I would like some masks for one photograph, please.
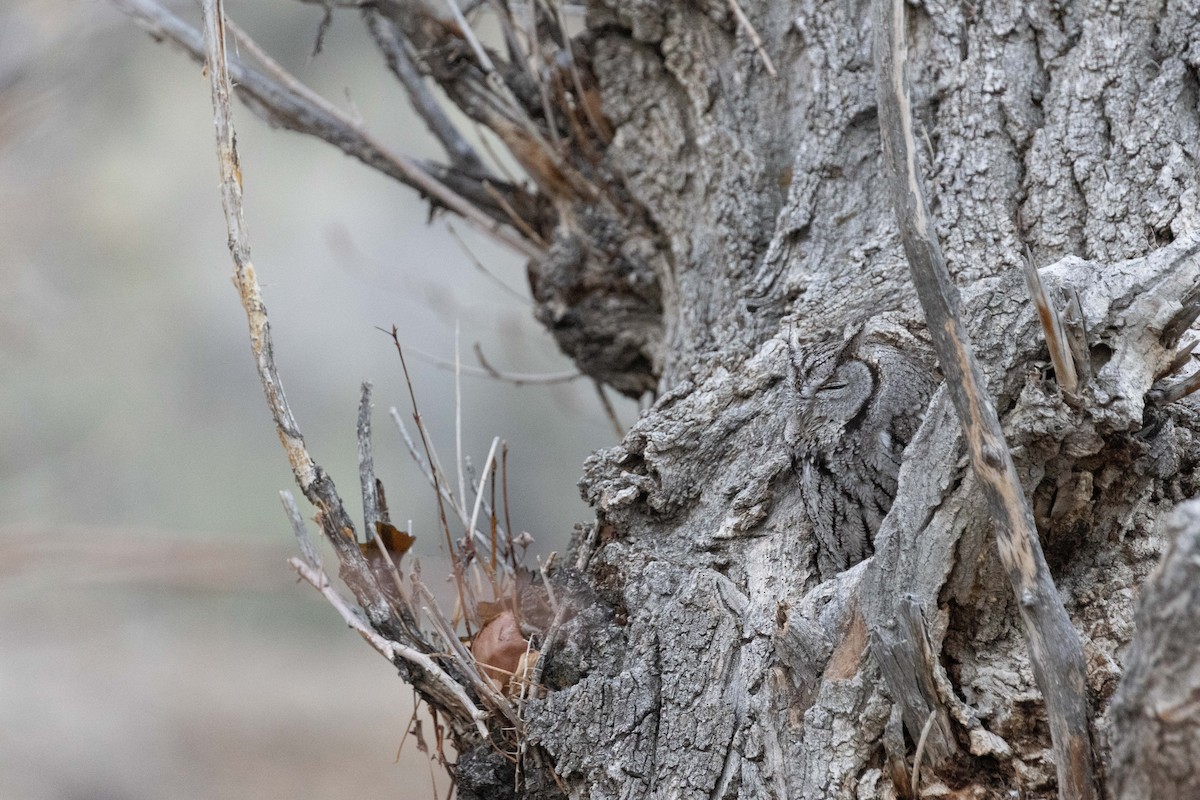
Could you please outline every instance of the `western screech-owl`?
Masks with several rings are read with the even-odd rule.
[[[872,541],[895,496],[902,452],[918,428],[938,377],[927,338],[895,324],[877,322],[845,341],[794,341],[791,346],[794,384],[799,404],[788,435],[793,457],[793,468],[800,481],[804,507],[816,537],[819,571],[824,579],[866,558],[873,552]]]

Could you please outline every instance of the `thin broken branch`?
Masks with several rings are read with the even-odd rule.
[[[1029,503],[1023,491],[993,403],[960,316],[958,293],[951,279],[930,218],[918,166],[911,106],[906,78],[907,54],[904,0],[878,0],[876,22],[876,60],[879,114],[885,165],[888,171],[901,237],[940,366],[967,440],[970,463],[991,509],[999,554],[1017,601],[1036,682],[1045,700],[1056,761],[1059,797],[1072,800],[1092,800],[1097,797],[1089,724],[1085,665],[1081,641],[1065,611],[1045,561]]]
[[[489,732],[485,723],[488,716],[475,705],[459,683],[450,676],[427,655],[400,643],[386,639],[371,629],[342,596],[331,585],[325,575],[298,558],[290,558],[289,563],[296,571],[298,575],[320,592],[342,617],[344,621],[376,650],[391,662],[403,661],[422,671],[433,682],[439,685],[447,695],[453,697],[460,707],[474,723],[481,737],[485,739],[489,738]]]
[[[388,642],[384,650],[414,687],[431,703],[449,715],[457,735],[471,738],[473,729],[485,738],[489,735],[480,712],[469,702],[462,688],[427,656],[404,642],[410,635],[378,584],[358,544],[354,526],[330,477],[310,456],[281,385],[274,359],[269,321],[250,255],[242,204],[242,177],[231,118],[231,84],[225,49],[225,22],[220,0],[204,0],[204,42],[212,96],[221,192],[229,246],[234,264],[234,278],[249,325],[252,352],[269,407],[296,480],[304,495],[317,508],[317,520],[337,553],[341,566],[340,574],[365,613],[365,623],[354,612],[347,615],[345,603],[335,607],[377,647],[382,639]],[[319,561],[289,494],[282,497],[305,558],[293,560],[302,575],[326,594],[326,582],[320,572]]]
[[[375,475],[371,437],[371,395],[372,385],[365,380],[361,386],[361,396],[357,424],[358,453],[361,489],[364,509],[364,528],[366,535],[370,536],[377,531],[377,524],[380,519],[380,507]]]
[[[1147,400],[1159,406],[1164,406],[1178,401],[1200,389],[1200,370],[1196,370],[1188,377],[1163,387],[1156,387],[1147,393]]]
[[[322,568],[322,562],[314,542],[308,534],[302,517],[291,492],[284,490],[279,493],[286,512],[293,529],[294,534],[306,563],[318,570]]]
[[[497,241],[530,258],[540,258],[544,251],[507,228],[508,214],[495,206],[477,180],[461,181],[452,189],[445,171],[438,174],[410,157],[390,151],[356,122],[294,78],[286,85],[233,58],[227,68],[241,98],[254,112],[273,124],[321,138],[371,167],[417,190],[471,222]],[[176,44],[199,63],[204,63],[204,43],[200,32],[151,0],[111,0],[155,38]],[[274,64],[272,71],[286,71]],[[470,198],[463,195],[464,190],[473,193]],[[260,47],[255,51],[265,56]]]
[[[404,87],[415,110],[425,122],[430,131],[438,140],[455,166],[471,174],[483,177],[490,175],[490,171],[472,146],[461,133],[433,95],[409,53],[407,42],[402,40],[402,34],[383,17],[377,9],[368,7],[363,10],[363,19],[391,71]]]
[[[525,373],[503,372],[494,367],[476,350],[481,366],[458,365],[454,362],[414,348],[410,348],[411,352],[420,359],[440,369],[448,371],[460,370],[462,374],[469,377],[490,378],[509,383],[516,386],[529,385],[543,385],[568,383],[584,376],[578,370],[552,373]]]
[[[728,5],[739,26],[743,29],[753,44],[767,71],[772,78],[778,78],[778,73],[764,46],[762,39],[755,28],[746,15],[738,0],[728,0]]]

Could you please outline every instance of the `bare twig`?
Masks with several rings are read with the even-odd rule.
[[[540,258],[542,250],[504,227],[508,221],[503,211],[487,212],[480,209],[494,205],[475,181],[459,182],[455,190],[415,159],[390,151],[345,114],[295,80],[289,87],[233,59],[226,65],[241,97],[252,110],[274,124],[323,139],[369,166],[418,190],[460,215],[503,244],[530,258]],[[155,38],[174,43],[202,64],[205,52],[201,33],[151,0],[111,0]],[[461,192],[469,189],[482,193],[468,200]]]
[[[507,462],[508,449],[507,442],[503,442],[501,453],[501,470],[502,494],[504,517],[504,530],[507,550],[512,572],[515,574],[517,570],[517,564],[511,524],[507,475],[508,477]]]
[[[348,622],[391,659],[421,694],[451,715],[457,736],[467,736],[473,728],[484,738],[489,737],[483,716],[466,696],[464,690],[430,658],[409,645],[399,644],[410,635],[381,589],[357,543],[354,526],[330,478],[310,457],[281,385],[274,360],[270,326],[253,265],[243,217],[242,179],[231,118],[231,85],[225,50],[225,28],[221,0],[204,0],[204,42],[212,95],[222,202],[225,214],[228,242],[233,259],[235,281],[249,325],[252,352],[269,407],[297,483],[308,500],[317,508],[317,519],[341,561],[340,574],[367,616],[363,622],[327,584],[311,543],[306,544],[304,526],[289,495],[283,499],[305,557],[292,562],[303,577],[323,592]]]
[[[469,22],[455,0],[446,0],[447,5],[460,29],[465,37],[483,70],[488,73],[494,73],[496,67],[476,36]]]
[[[499,371],[484,359],[481,360],[481,367],[476,368],[469,365],[460,365],[456,367],[455,362],[411,347],[410,352],[422,360],[444,370],[451,371],[460,370],[462,374],[469,377],[490,378],[517,385],[545,385],[571,382],[583,376],[582,372],[574,371],[551,373],[516,373]]]
[[[1008,575],[1019,608],[1035,678],[1046,703],[1056,761],[1060,799],[1091,800],[1097,796],[1090,738],[1085,665],[1080,639],[1064,609],[1044,559],[1030,507],[1022,489],[994,407],[958,310],[958,295],[948,271],[930,219],[919,174],[911,109],[906,81],[907,49],[903,0],[877,0],[876,55],[879,113],[885,164],[890,174],[894,205],[907,258],[945,380],[964,431],[973,470],[992,510],[1000,559]]]
[[[562,3],[557,0],[551,0],[550,5],[563,41],[563,52],[568,60],[568,66],[578,105],[595,134],[606,142],[612,141],[611,129],[605,121],[598,117],[591,103],[586,102],[586,94],[572,48],[572,44],[564,14]],[[769,66],[769,59],[760,48],[760,53]],[[580,145],[586,140],[581,138]]]
[[[398,410],[392,407],[390,413],[404,441],[409,453],[430,484],[437,490],[441,491],[443,500],[451,505],[465,530],[468,524],[468,519],[465,510],[461,510],[452,494],[447,490],[444,473],[435,467],[431,469],[426,459],[418,450],[400,416]],[[475,530],[473,538],[486,544],[489,540],[481,533]],[[436,468],[441,480],[435,480],[434,474]]]
[[[447,549],[447,555],[451,561],[459,598],[463,600],[465,588],[462,566],[455,550],[445,510],[444,497],[441,491],[440,467],[436,462],[423,426],[416,400],[415,393],[399,339],[397,327],[392,326],[391,336],[400,360],[413,411],[413,415],[431,470],[440,522],[444,533]]]
[[[557,148],[561,145],[561,140],[557,131],[557,116],[550,96],[548,81],[544,79],[544,72],[547,68],[547,59],[541,50],[541,42],[538,31],[538,12],[536,2],[530,2],[529,7],[528,19],[529,25],[525,32],[530,52],[534,62],[535,82],[539,92],[539,98],[542,110],[553,145]]]
[[[736,20],[746,33],[756,49],[767,71],[773,79],[779,76],[777,71],[765,48],[760,36],[748,18],[737,0],[728,0],[728,5]]]
[[[549,245],[516,211],[511,204],[505,198],[490,182],[485,180],[482,184],[482,188],[508,216],[508,222],[536,245],[544,249],[548,249]],[[493,154],[493,160],[500,164],[499,158]]]
[[[432,469],[427,459],[417,448],[403,421],[397,408],[393,406],[389,408],[389,413],[398,429],[412,458],[427,479],[431,486],[439,486],[441,482],[436,482]],[[453,496],[443,489],[445,501],[454,506]]]
[[[1147,393],[1147,399],[1156,405],[1163,406],[1176,402],[1200,389],[1200,369],[1186,378],[1162,388],[1156,388]]]
[[[458,482],[458,496],[461,504],[460,515],[464,514],[467,500],[465,489],[463,452],[462,445],[462,409],[461,376],[460,327],[456,320],[455,328],[454,349],[454,362],[455,430],[456,467]]]
[[[419,630],[418,608],[412,601],[411,594],[403,581],[403,577],[396,563],[392,558],[388,548],[377,530],[372,530],[371,534],[381,556],[387,565],[389,574],[400,598],[404,604],[406,613],[405,622],[415,631]]]
[[[1200,282],[1196,282],[1180,300],[1181,308],[1164,328],[1162,335],[1162,341],[1169,346],[1176,344],[1200,316]]]
[[[545,664],[549,660],[545,657],[551,653],[558,642],[566,615],[567,603],[558,603],[555,609],[554,615],[539,648],[541,656],[534,665],[529,681],[535,697],[541,697],[544,693],[541,682]]]
[[[290,521],[304,560],[315,569],[322,570],[322,564],[320,556],[313,541],[307,532],[305,524],[291,492],[285,490],[280,492],[280,497]]]
[[[511,722],[516,723],[516,710],[512,705],[479,670],[476,660],[463,644],[446,618],[439,608],[431,592],[421,581],[414,579],[414,589],[420,600],[426,604],[424,610],[448,650],[449,656],[454,659],[476,693],[490,707],[504,715]]]
[[[497,275],[488,269],[472,251],[454,226],[447,219],[445,228],[456,240],[468,258],[477,269],[499,287],[504,292],[517,299],[527,306],[531,305],[530,298],[522,294],[508,285]]]
[[[371,438],[371,383],[364,381],[361,386],[361,396],[357,424],[358,452],[360,480],[364,511],[364,529],[368,537],[377,530],[376,524],[380,519],[380,506],[374,471]]]
[[[928,738],[936,719],[936,711],[931,711],[924,724],[917,742],[911,779],[911,796],[915,798],[919,797],[920,779],[920,771]]]
[[[1192,353],[1200,342],[1200,338],[1194,338],[1187,344],[1181,347],[1168,365],[1162,369],[1154,376],[1156,381],[1178,372],[1186,365],[1191,358]]]
[[[443,147],[454,165],[472,174],[483,177],[491,173],[478,154],[457,128],[430,91],[423,77],[409,53],[407,43],[402,41],[395,28],[374,8],[366,8],[363,12],[363,18],[370,33],[384,57],[389,68],[404,87],[414,108]]]
[[[489,739],[489,732],[485,723],[487,715],[475,705],[458,682],[453,679],[430,657],[414,649],[382,637],[368,626],[341,595],[332,587],[325,575],[298,558],[291,558],[289,563],[303,579],[319,591],[338,612],[346,623],[374,648],[391,662],[404,661],[422,671],[433,682],[439,685],[447,695],[453,697],[468,717],[473,720],[481,737]]]
[[[468,533],[473,537],[477,535],[477,525],[478,518],[481,508],[484,503],[483,492],[483,481],[479,480],[476,490],[475,500],[467,529]],[[487,457],[485,461],[482,474],[486,476],[494,463],[499,442],[499,437],[494,437]],[[489,540],[488,537],[484,537],[485,541]],[[481,538],[483,533],[478,533]]]
[[[625,429],[617,416],[616,411],[609,398],[602,384],[599,380],[593,380],[600,403],[608,419],[612,425],[615,433],[618,439],[623,439],[625,435]]]
[[[309,456],[301,433],[286,399],[275,365],[268,318],[251,260],[242,207],[242,178],[230,116],[230,79],[225,56],[224,21],[219,0],[205,0],[205,38],[214,110],[222,203],[225,214],[229,246],[235,266],[235,281],[250,328],[251,345],[257,368],[278,433],[298,484],[305,495],[326,514],[338,518],[346,514],[329,480]]]
[[[559,602],[549,578],[549,573],[557,556],[557,552],[551,552],[544,563],[542,563],[539,555],[538,559],[539,567],[539,572],[544,588],[547,594],[547,599],[550,606],[557,616],[559,609]]]

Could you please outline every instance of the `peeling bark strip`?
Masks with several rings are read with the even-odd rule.
[[[900,597],[896,607],[898,619],[895,631],[882,628],[876,631],[871,647],[883,678],[894,689],[905,692],[903,696],[895,697],[896,704],[913,739],[925,741],[929,760],[935,766],[941,765],[958,752],[947,710],[938,695],[935,676],[937,655],[930,646],[927,629],[917,598]],[[931,718],[933,722],[927,741],[925,730]]]
[[[966,436],[972,468],[988,501],[995,522],[997,548],[1016,597],[1037,683],[1046,703],[1055,752],[1060,799],[1089,800],[1097,796],[1089,727],[1089,714],[1082,645],[1058,595],[1041,549],[1031,508],[1023,492],[993,404],[959,316],[959,300],[929,218],[918,169],[912,115],[906,82],[907,48],[903,0],[878,0],[875,58],[878,77],[879,115],[885,162],[890,170],[895,210],[907,259],[947,386]]]

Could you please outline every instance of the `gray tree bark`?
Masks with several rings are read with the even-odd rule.
[[[513,770],[473,728],[480,716],[454,723],[459,797],[686,798],[1047,798],[1059,796],[1049,723],[1023,638],[1018,607],[992,538],[992,526],[910,282],[881,154],[870,3],[591,0],[570,56],[579,66],[557,107],[517,58],[495,65],[458,25],[438,21],[411,0],[375,0],[363,13],[390,62],[432,77],[464,112],[498,132],[537,190],[481,182],[482,163],[451,130],[441,134],[458,167],[440,169],[393,159],[331,115],[312,114],[306,95],[236,63],[231,70],[244,97],[275,122],[325,139],[446,204],[519,229],[539,316],[585,373],[631,396],[654,390],[656,399],[619,444],[588,459],[580,487],[596,511],[558,585],[570,613],[547,631],[538,668],[547,691],[521,708],[522,745],[546,754]],[[924,184],[941,244],[1063,603],[1084,645],[1091,742],[1103,794],[1125,798],[1195,794],[1196,709],[1195,508],[1165,522],[1200,483],[1200,419],[1180,342],[1200,311],[1200,8],[1195,1],[1124,5],[1038,2],[912,3],[909,64]],[[430,702],[465,708],[506,701],[405,623],[365,569],[328,478],[302,455],[322,491],[310,494],[350,573],[369,577],[351,584],[388,654],[399,641],[440,661],[394,658]],[[1079,385],[1056,376],[1021,270],[1028,251],[1065,319]],[[199,36],[145,8],[147,0],[116,0],[148,28],[197,54]],[[1135,616],[1135,597],[1172,539],[1177,539]],[[364,491],[375,486],[366,460]]]
[[[597,511],[598,540],[586,572],[620,623],[549,659],[578,658],[575,677],[528,711],[533,736],[548,749],[573,798],[909,798],[914,753],[928,719],[919,797],[1055,797],[1048,727],[981,496],[965,461],[959,424],[936,377],[883,182],[868,4],[743,2],[780,76],[773,79],[727,3],[603,2],[589,8],[593,66],[616,135],[607,154],[665,242],[662,286],[663,344],[654,354],[662,394],[618,447],[595,454],[586,465],[582,489]],[[917,4],[910,8],[913,86],[936,225],[1064,602],[1085,644],[1097,763],[1106,764],[1114,723],[1107,712],[1134,629],[1134,596],[1165,545],[1163,518],[1179,500],[1196,494],[1197,410],[1187,401],[1159,409],[1144,399],[1173,354],[1179,331],[1167,330],[1197,280],[1200,7],[1185,3],[1120,8],[1084,3]],[[1091,369],[1079,398],[1065,397],[1051,374],[1043,335],[1019,272],[1027,246],[1048,284],[1078,291]],[[1188,723],[1165,759],[1190,772]],[[860,484],[889,495],[882,520],[863,513],[874,495]],[[1175,626],[1174,640],[1196,650],[1196,628]],[[862,364],[837,378],[808,364]]]
[[[1166,800],[1200,797],[1200,772],[1197,767],[1200,744],[1200,708],[1195,700],[1200,694],[1200,650],[1196,646],[1196,631],[1200,621],[1200,510],[1200,501],[1193,499],[1181,505],[1168,519],[1164,533],[1171,542],[1164,560],[1143,588],[1136,615],[1137,637],[1127,653],[1123,680],[1111,712],[1114,727],[1122,733],[1113,740],[1113,795],[1120,798],[1156,797]]]

